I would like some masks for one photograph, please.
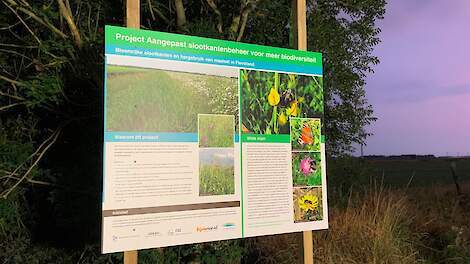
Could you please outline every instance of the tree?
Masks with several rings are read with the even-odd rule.
[[[101,180],[103,53],[103,24],[124,25],[124,1],[82,0],[29,1],[25,0],[0,0],[0,105],[0,242],[0,258],[12,253],[19,257],[28,250],[32,232],[40,237],[43,229],[50,243],[74,248],[98,241]],[[364,88],[366,75],[379,60],[371,54],[374,46],[379,43],[377,21],[383,17],[385,10],[385,0],[318,0],[308,2],[308,18],[309,50],[320,51],[324,54],[326,134],[329,154],[336,155],[350,151],[352,143],[362,143],[368,135],[363,128],[374,120],[371,107],[366,101]],[[179,0],[141,0],[142,28],[291,48],[291,1],[245,0],[203,0],[199,1]],[[76,244],[67,244],[66,237],[74,236]],[[94,227],[83,233],[83,224]],[[81,250],[72,256],[80,256]],[[93,252],[87,247],[85,252]],[[41,254],[41,250],[32,251]]]
[[[351,0],[345,1],[318,1],[310,6],[312,14],[308,16],[309,39],[310,49],[321,51],[324,57],[324,77],[326,109],[325,114],[329,153],[336,155],[351,151],[353,143],[364,144],[366,138],[371,135],[365,131],[365,127],[374,121],[372,106],[367,101],[365,89],[365,79],[368,74],[373,72],[373,66],[379,63],[379,59],[372,55],[373,48],[380,43],[379,35],[380,31],[376,24],[377,20],[382,19],[385,13],[385,0],[376,1],[372,0],[358,1]]]

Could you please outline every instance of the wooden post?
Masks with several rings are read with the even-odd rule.
[[[310,229],[309,231],[303,231],[303,239],[304,263],[307,264],[313,264],[313,233]]]
[[[127,27],[136,28],[140,28],[140,0],[126,0],[126,25]],[[138,253],[137,249],[132,251],[125,251],[124,254],[124,264],[137,264],[138,262]]]
[[[306,12],[306,0],[292,0],[293,18],[293,34],[294,36],[293,41],[294,47],[300,50],[307,50],[307,35]],[[313,264],[313,235],[312,231],[303,231],[303,248],[304,264]]]
[[[293,41],[294,47],[300,50],[307,50],[307,36],[306,13],[306,0],[292,0],[293,16],[293,33],[294,37]]]
[[[138,262],[138,251],[136,250],[132,250],[134,251],[125,251],[124,254],[124,264],[137,264]]]
[[[125,0],[127,1],[126,6],[126,25],[127,27],[136,28],[140,28],[140,0]]]

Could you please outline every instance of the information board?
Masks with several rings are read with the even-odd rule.
[[[328,228],[325,151],[323,86],[321,53],[317,53],[128,28],[105,26],[104,155],[102,218],[102,252],[107,253],[201,242]]]

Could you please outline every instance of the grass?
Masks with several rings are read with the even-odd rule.
[[[413,247],[413,233],[406,228],[412,218],[406,202],[406,197],[401,193],[392,193],[381,188],[373,189],[363,197],[353,197],[346,209],[331,208],[330,231],[318,233],[315,237],[314,242],[317,246],[314,255],[324,263],[417,263],[417,249]]]
[[[470,181],[462,184],[464,196],[457,196],[453,185],[437,185],[404,189],[391,189],[379,184],[374,184],[363,191],[352,190],[349,196],[349,201],[347,207],[329,207],[329,230],[314,232],[314,253],[315,263],[387,263],[395,264],[408,263],[448,263],[463,264],[470,263]],[[287,234],[255,238],[250,242],[260,263],[293,263],[300,262],[302,246],[301,234]]]
[[[150,71],[152,70],[148,69],[133,67],[121,66],[109,65],[107,69],[107,73],[110,74],[130,73],[141,73],[146,71]]]
[[[388,159],[378,160],[368,160],[367,164],[370,168],[369,177],[377,178],[381,180],[383,178],[384,184],[396,187],[400,187],[407,184],[412,176],[411,186],[415,187],[430,186],[434,184],[445,183],[453,183],[450,165],[452,161],[456,161],[459,180],[464,181],[470,180],[470,158],[438,158],[436,159],[410,160],[392,160]]]
[[[470,159],[391,160],[337,159],[330,162],[329,199],[329,230],[314,232],[314,263],[446,263],[465,264],[470,262]],[[299,263],[302,259],[302,234],[297,233],[254,238],[249,241],[253,256],[259,263]],[[450,165],[450,161],[456,161],[458,174],[463,194],[458,196],[452,180]],[[346,204],[337,202],[339,194],[346,197]],[[411,175],[415,176],[407,188]],[[338,185],[353,186],[344,188]]]
[[[198,131],[199,139],[199,147],[234,147],[234,116],[220,115],[199,115],[199,133]]]
[[[233,166],[213,165],[200,165],[199,174],[199,196],[220,195],[226,195],[235,193],[234,180],[234,170]]]
[[[237,105],[236,98],[226,99],[229,95],[225,92],[238,89],[236,80],[224,77],[175,72],[151,69],[143,69],[130,67],[108,66],[107,87],[107,97],[106,122],[107,130],[112,131],[185,132],[197,132],[197,114],[202,113],[237,114],[228,112],[233,112],[233,108],[226,109],[221,105]],[[214,98],[225,99],[225,100],[214,100]]]

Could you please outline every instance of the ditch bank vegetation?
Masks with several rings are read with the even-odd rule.
[[[464,184],[464,195],[456,196],[453,185],[423,187],[400,190],[387,189],[381,185],[372,185],[363,192],[351,190],[346,206],[331,207],[329,214],[330,227],[328,231],[314,232],[314,253],[315,263],[460,263],[470,263],[470,202],[468,198],[470,193],[470,182]],[[258,251],[258,263],[301,263],[301,241],[298,234],[288,234],[276,236],[255,238],[253,244]]]
[[[383,180],[364,180],[371,178],[369,172],[374,171],[365,160],[347,159],[330,161],[329,217],[330,225],[329,230],[314,232],[314,251],[315,263],[450,263],[460,264],[470,263],[470,181],[462,181],[460,185],[461,191],[459,196],[452,181],[424,185],[422,179],[409,179],[400,186]],[[5,263],[122,263],[122,253],[101,255],[99,240],[80,242],[80,236],[74,244],[59,244],[48,228],[49,224],[42,223],[45,218],[31,216],[38,213],[37,209],[30,200],[6,200],[0,204],[2,215],[0,223],[0,260]],[[298,263],[302,263],[302,233],[287,234],[198,244],[139,251],[139,263]],[[465,179],[469,176],[465,166],[470,160],[458,160],[458,172]],[[89,225],[82,225],[79,229],[85,231]],[[420,182],[419,186],[412,186],[415,180]],[[32,195],[25,192],[25,198]],[[418,170],[415,175],[421,176]],[[406,172],[406,166],[401,167]]]

